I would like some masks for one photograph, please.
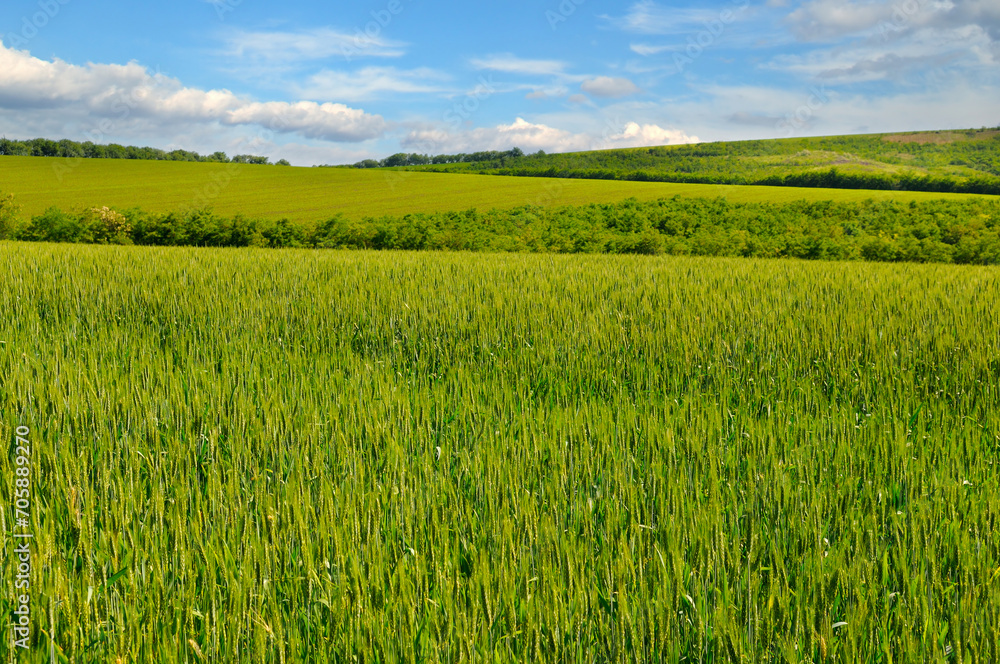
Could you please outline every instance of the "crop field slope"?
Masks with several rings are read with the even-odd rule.
[[[0,244],[0,436],[11,442],[17,427],[29,427],[33,444],[35,640],[60,661],[194,662],[419,661],[987,662],[1000,660],[1000,391],[1000,269],[945,266],[893,266],[714,259],[177,249]],[[1,455],[0,492],[13,496],[14,462]],[[13,556],[0,561],[3,588],[13,588]],[[10,553],[9,523],[0,538]]]
[[[104,206],[123,210],[134,207],[157,213],[210,207],[218,214],[290,220],[299,223],[329,219],[341,213],[350,219],[427,212],[506,209],[527,205],[560,206],[615,202],[630,198],[650,201],[675,195],[712,198],[724,195],[732,202],[807,200],[857,201],[868,199],[904,201],[959,198],[955,195],[923,193],[651,183],[619,181],[586,181],[381,170],[375,171],[333,168],[304,168],[227,164],[99,159],[87,160],[0,156],[0,193],[13,195],[27,217],[38,215],[53,205],[65,211]]]

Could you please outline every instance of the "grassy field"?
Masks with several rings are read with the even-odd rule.
[[[0,434],[12,450],[0,458],[0,493],[14,497],[15,477],[30,479],[32,651],[20,661],[143,662],[443,661],[984,662],[1000,660],[1000,467],[1000,269],[708,259],[177,249],[0,243]],[[3,511],[1,604],[11,616],[16,560],[12,509]],[[30,449],[29,471],[18,475],[14,439],[19,426]],[[309,171],[310,178],[346,177],[335,171]],[[274,179],[296,176],[265,168]]]
[[[855,201],[868,199],[904,201],[957,198],[953,195],[902,192],[703,185],[606,181],[587,181],[410,172],[406,171],[276,167],[247,165],[95,159],[87,160],[4,156],[0,158],[0,193],[13,193],[26,216],[37,215],[53,205],[66,210],[104,206],[122,209],[138,206],[149,212],[167,212],[188,208],[212,207],[217,214],[289,219],[294,222],[315,222],[342,213],[349,218],[470,209],[512,208],[528,204],[567,205],[614,202],[631,197],[646,201],[677,195],[688,197],[726,197],[732,202],[811,200]]]

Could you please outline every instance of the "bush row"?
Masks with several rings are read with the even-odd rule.
[[[478,174],[508,176],[609,180],[695,184],[783,186],[788,187],[912,191],[940,193],[956,193],[990,195],[1000,195],[1000,178],[985,176],[963,178],[905,174],[895,175],[842,172],[835,168],[826,170],[759,176],[705,171],[691,173],[675,171],[622,170],[597,168],[585,169],[514,167],[498,167],[493,169],[480,169]]]
[[[619,203],[566,207],[525,206],[504,210],[443,212],[349,219],[341,215],[312,223],[218,215],[209,209],[160,214],[134,209],[118,211],[98,207],[70,213],[54,208],[23,222],[0,204],[0,238],[33,241],[229,247],[300,247],[366,249],[672,254],[991,264],[1000,264],[1000,202],[988,199],[902,203],[877,201],[851,202],[730,203],[725,199],[673,198],[647,202],[628,200]]]

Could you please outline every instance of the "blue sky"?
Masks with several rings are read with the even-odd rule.
[[[333,3],[298,0],[177,0],[172,3],[130,3],[101,0],[6,0],[0,8],[0,132],[11,138],[64,138],[287,158],[294,164],[343,163],[400,152],[447,153],[515,147],[552,152],[703,141],[989,126],[1000,125],[1000,7],[998,0],[779,0],[684,3],[577,0],[478,2],[403,0]]]

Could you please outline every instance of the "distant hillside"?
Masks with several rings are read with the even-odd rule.
[[[756,185],[972,193],[1000,195],[1000,128],[992,129],[803,138],[698,144],[571,153],[516,155],[499,152],[493,160],[407,166],[417,170],[501,175],[739,185]]]

